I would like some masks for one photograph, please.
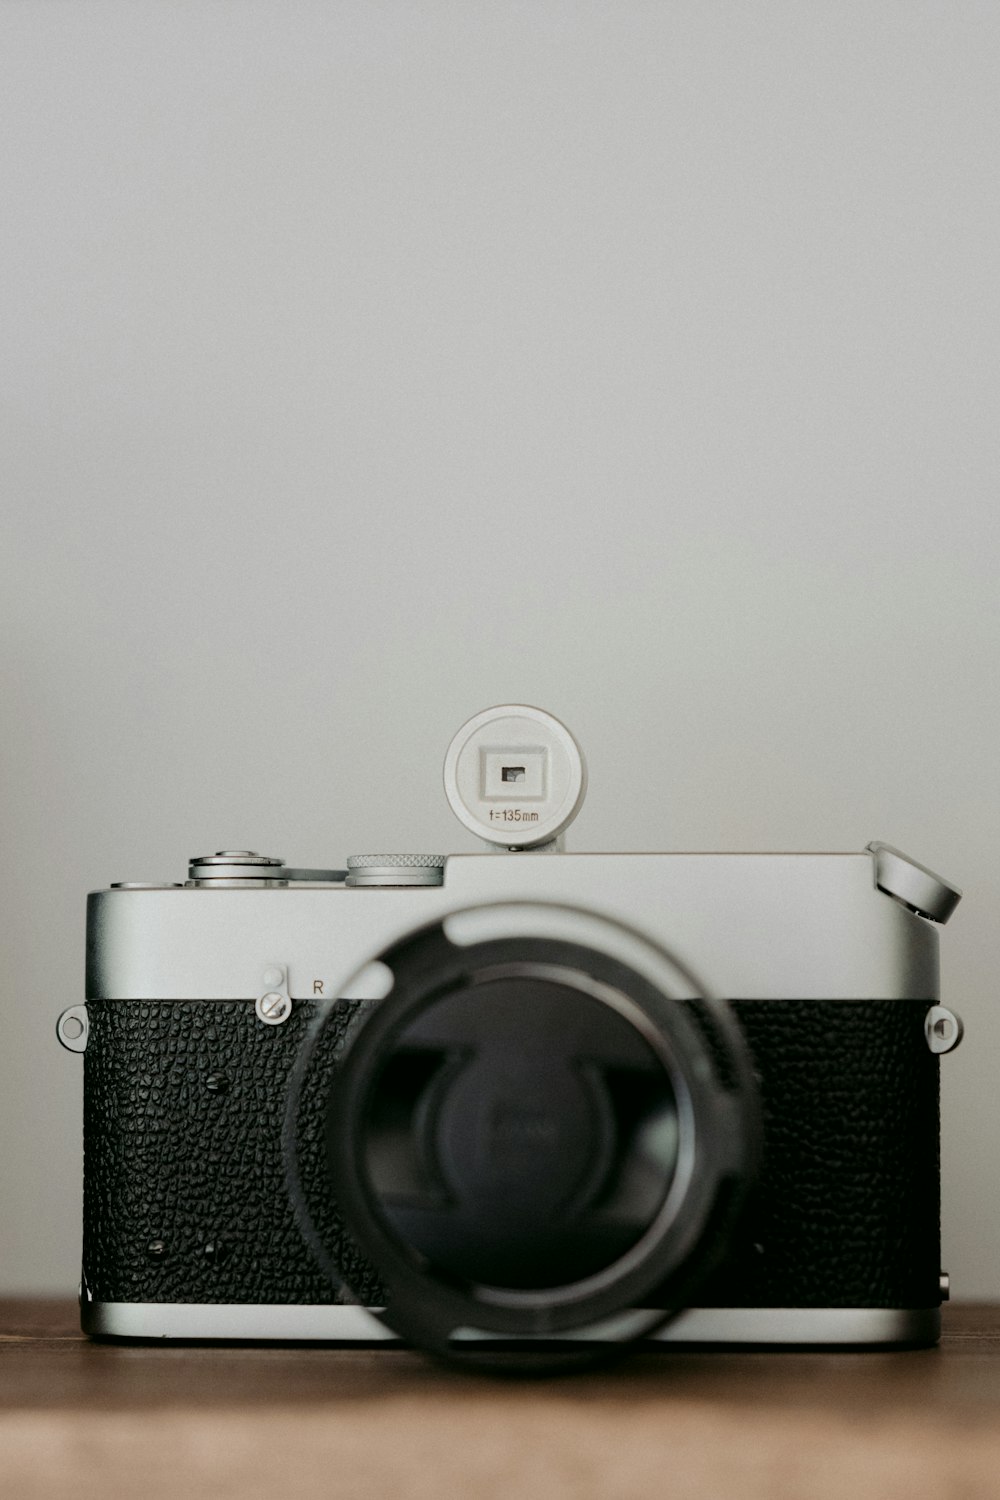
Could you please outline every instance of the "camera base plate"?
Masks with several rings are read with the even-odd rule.
[[[174,1303],[103,1303],[81,1301],[82,1330],[92,1337],[147,1340],[285,1342],[322,1342],[367,1345],[400,1342],[383,1323],[362,1307],[338,1304],[314,1305]],[[691,1307],[635,1346],[644,1350],[688,1345],[808,1347],[933,1345],[940,1335],[940,1308],[769,1308]],[[472,1330],[462,1330],[458,1336],[463,1342],[485,1344],[495,1341]],[[586,1336],[578,1333],[561,1341],[569,1344]]]

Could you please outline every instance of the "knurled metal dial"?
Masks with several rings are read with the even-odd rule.
[[[368,854],[349,856],[347,862],[348,870],[346,884],[351,887],[374,886],[394,887],[411,886],[438,886],[442,884],[446,856],[434,854]]]

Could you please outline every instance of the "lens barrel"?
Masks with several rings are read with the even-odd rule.
[[[381,1317],[398,1335],[442,1355],[487,1358],[492,1345],[571,1343],[609,1348],[651,1331],[686,1305],[725,1249],[738,1207],[754,1175],[759,1141],[758,1103],[749,1058],[731,1013],[665,953],[595,914],[574,913],[573,939],[558,919],[549,938],[535,908],[525,933],[512,907],[500,922],[478,923],[480,933],[510,928],[509,935],[454,941],[461,924],[445,922],[410,937],[378,957],[394,976],[391,992],[361,1017],[325,1087],[326,1188],[363,1256],[376,1266],[387,1293]]]

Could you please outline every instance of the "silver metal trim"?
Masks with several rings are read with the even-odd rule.
[[[89,1018],[86,1005],[77,1005],[66,1008],[57,1019],[56,1030],[57,1038],[63,1047],[74,1053],[82,1053],[86,1050],[89,1034]]]
[[[960,1043],[964,1034],[964,1025],[960,1017],[947,1007],[936,1005],[929,1009],[925,1018],[925,1038],[930,1051],[935,1054],[944,1054],[956,1048]]]
[[[400,1342],[371,1312],[358,1306],[328,1305],[102,1303],[81,1301],[81,1325],[90,1336],[145,1339],[375,1343]],[[660,1347],[682,1344],[813,1346],[933,1344],[940,1336],[939,1308],[906,1309],[836,1308],[690,1308],[641,1344]]]
[[[379,854],[348,856],[346,885],[351,888],[364,887],[389,887],[440,886],[443,882],[446,856],[431,854]]]
[[[284,882],[284,859],[259,854],[248,850],[227,850],[212,855],[192,857],[189,863],[188,886],[199,887],[242,887],[249,883],[254,886],[273,886]]]
[[[706,979],[716,993],[746,999],[920,999],[931,1005],[939,999],[938,928],[875,889],[871,855],[563,854],[553,858],[513,859],[484,855],[449,856],[443,886],[364,891],[344,886],[228,889],[104,890],[89,897],[86,994],[88,999],[246,999],[260,994],[259,954],[286,954],[291,998],[346,996],[349,977],[408,933],[472,907],[542,903],[580,909],[643,934]]]
[[[962,891],[902,851],[881,841],[873,841],[866,846],[874,857],[876,887],[911,910],[935,922],[946,923],[961,899]]]
[[[190,868],[213,867],[227,868],[233,865],[248,867],[282,866],[284,862],[282,857],[262,855],[255,851],[245,850],[223,850],[212,855],[192,857],[189,862]]]
[[[269,1026],[282,1025],[292,1014],[292,1001],[288,992],[287,975],[284,965],[273,964],[266,967],[263,972],[263,983],[269,988],[255,1000],[255,1013],[259,1021]]]
[[[347,858],[348,872],[387,868],[398,870],[415,869],[443,868],[446,862],[447,856],[440,854],[410,853],[374,854],[352,855]]]
[[[183,888],[182,883],[178,882],[112,882],[109,888],[113,890],[154,890]]]

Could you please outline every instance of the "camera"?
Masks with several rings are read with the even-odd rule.
[[[877,841],[858,853],[567,853],[564,833],[583,803],[588,775],[580,748],[560,720],[536,708],[510,704],[474,715],[453,738],[443,766],[447,798],[481,853],[355,855],[343,869],[304,869],[246,850],[194,858],[184,884],[117,884],[88,897],[86,1000],[58,1017],[59,1041],[84,1056],[82,1328],[95,1337],[410,1342],[446,1355],[496,1349],[572,1352],[627,1344],[896,1345],[933,1343],[946,1290],[939,1250],[939,1058],[961,1040],[961,1021],[939,1001],[938,931],[961,897],[957,889],[902,852]]]

